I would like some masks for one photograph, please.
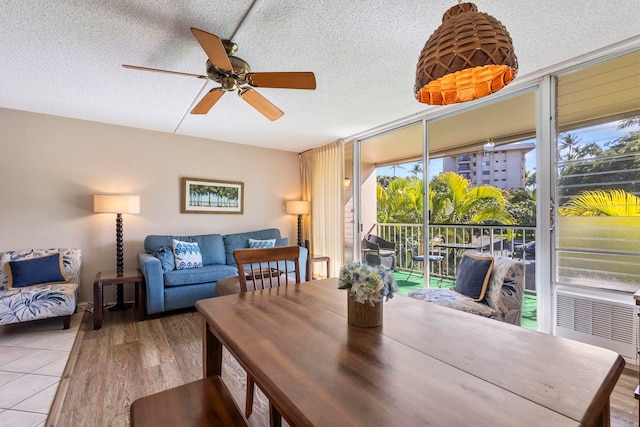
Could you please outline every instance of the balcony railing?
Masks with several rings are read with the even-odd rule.
[[[440,255],[444,257],[441,263],[428,263],[430,276],[436,276],[454,280],[463,250],[460,246],[466,246],[480,252],[509,257],[523,261],[525,265],[525,292],[535,295],[535,227],[510,225],[506,226],[443,224],[429,225],[428,248],[427,255]],[[413,267],[414,271],[423,272],[424,264],[412,265],[411,252],[411,242],[418,247],[419,255],[425,255],[423,244],[423,226],[416,224],[385,224],[379,223],[372,233],[396,244],[397,270],[409,270]]]

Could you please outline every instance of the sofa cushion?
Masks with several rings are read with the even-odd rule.
[[[455,290],[460,293],[468,296],[475,301],[482,301],[485,295],[492,269],[494,261],[493,257],[489,256],[480,256],[469,253],[465,253],[458,267],[455,284]]]
[[[164,247],[172,247],[173,239],[189,242],[197,242],[202,254],[202,261],[203,265],[221,264],[225,264],[225,245],[221,234],[206,234],[202,235],[182,236],[160,235],[148,235],[145,239],[144,243],[145,251],[149,254],[153,254],[154,251]]]
[[[224,244],[224,249],[226,260],[226,264],[232,266],[236,265],[233,255],[233,250],[249,247],[249,239],[261,240],[276,239],[276,246],[279,246],[279,239],[281,238],[279,229],[275,228],[267,229],[249,232],[229,234],[223,236]]]
[[[215,282],[225,277],[237,275],[237,269],[233,267],[222,264],[215,264],[213,265],[206,265],[200,268],[177,270],[170,271],[164,274],[164,281],[165,287],[170,287]]]
[[[239,276],[235,275],[235,276],[226,277],[218,281],[216,285],[216,296],[221,296],[240,293],[240,285]],[[253,280],[247,280],[247,292],[255,291],[256,283],[258,284],[258,289],[268,288],[270,285],[268,281],[263,286],[262,279],[258,279],[255,284]],[[295,277],[288,276],[281,274],[280,279],[282,285],[295,283]],[[274,278],[275,283],[277,279]]]
[[[8,289],[24,287],[35,285],[62,283],[67,282],[67,278],[64,272],[61,253],[59,253],[37,258],[7,262],[6,268],[8,275]]]
[[[432,302],[439,305],[490,318],[497,318],[497,312],[485,304],[478,302],[467,296],[457,292],[452,289],[436,288],[429,288],[410,291],[408,296],[428,302]]]
[[[199,268],[203,266],[201,252],[197,242],[186,242],[173,239],[173,251],[175,260],[176,270],[186,269]]]

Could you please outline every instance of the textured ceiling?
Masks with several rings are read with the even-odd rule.
[[[298,152],[344,138],[434,108],[418,103],[413,96],[416,61],[426,40],[440,23],[443,13],[456,2],[452,0],[304,0],[165,0],[143,1],[69,0],[43,1],[3,0],[0,10],[0,38],[3,42],[0,58],[0,107],[36,112]],[[476,0],[479,10],[493,15],[505,25],[513,38],[520,69],[516,79],[639,34],[637,20],[640,15],[640,0],[582,0],[578,2],[551,0]],[[234,94],[226,94],[205,117],[186,114],[205,92],[218,84],[189,77],[122,69],[122,63],[204,75],[206,56],[188,28],[199,28],[225,38],[233,37],[239,48],[236,55],[246,60],[254,71],[314,71],[318,90],[258,89],[286,115],[272,123]]]

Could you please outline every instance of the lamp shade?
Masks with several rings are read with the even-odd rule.
[[[310,201],[287,201],[285,207],[285,211],[287,214],[304,215],[310,213]]]
[[[140,214],[140,196],[136,195],[94,195],[94,212],[99,213],[115,213]]]
[[[514,79],[517,72],[518,66],[511,37],[505,27],[496,19],[490,15],[478,11],[477,6],[472,3],[461,3],[451,8],[444,14],[442,23],[429,38],[421,52],[416,69],[415,96],[420,102],[435,105],[444,105],[473,100],[493,93],[501,89]]]

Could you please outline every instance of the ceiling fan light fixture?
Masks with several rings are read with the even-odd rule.
[[[516,77],[518,66],[511,37],[505,27],[496,19],[490,15],[478,11],[477,6],[472,3],[460,3],[446,11],[442,19],[442,23],[429,38],[422,50],[417,65],[414,92],[419,102],[434,105],[445,105],[474,100],[486,96],[503,88]]]

